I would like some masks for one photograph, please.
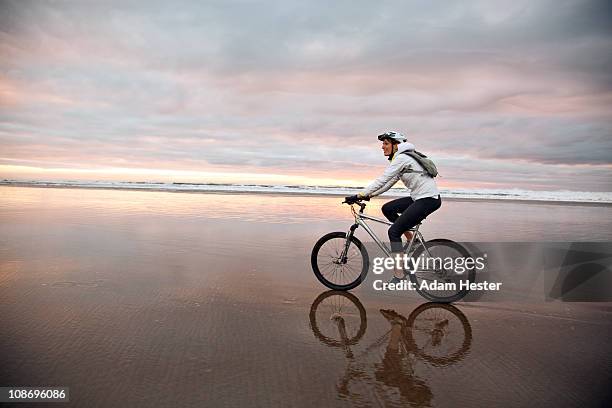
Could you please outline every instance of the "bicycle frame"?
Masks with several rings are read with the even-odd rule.
[[[386,255],[387,257],[391,257],[391,248],[386,245],[375,233],[367,223],[366,220],[368,220],[387,225],[392,225],[392,223],[386,220],[368,215],[363,213],[366,205],[362,203],[358,203],[360,210],[356,211],[352,203],[350,206],[355,222],[350,228],[346,235],[347,237],[346,243],[341,258],[343,260],[345,259],[350,243],[350,239],[354,233],[354,232],[360,225],[362,227]],[[410,241],[405,253],[410,254],[415,241],[418,240],[428,254],[428,256],[431,256],[426,246],[422,235],[419,231],[420,223],[408,230],[413,233]]]

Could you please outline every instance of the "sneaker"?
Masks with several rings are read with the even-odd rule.
[[[399,278],[395,276],[393,276],[391,280],[388,281],[388,283],[396,284],[402,282],[404,280],[406,280],[406,276],[402,277],[404,278]]]

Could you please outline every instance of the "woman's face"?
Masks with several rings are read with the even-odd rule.
[[[384,153],[385,156],[391,156],[393,153],[393,146],[394,146],[389,140],[385,139],[382,143],[382,149]]]

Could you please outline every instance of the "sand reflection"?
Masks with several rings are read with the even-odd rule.
[[[242,221],[253,221],[277,223],[299,223],[304,221],[350,219],[350,212],[346,206],[341,205],[342,198],[338,197],[267,194],[217,193],[213,194],[174,192],[90,189],[3,187],[0,191],[0,209],[7,211],[11,209],[11,216],[30,210],[56,215],[60,212],[68,216],[94,212],[99,213],[103,211],[105,216],[146,215],[201,217],[209,218],[238,219]],[[379,209],[381,202],[371,206],[373,211]]]
[[[347,400],[356,406],[369,406],[372,400],[380,401],[386,406],[403,406],[407,405],[420,407],[431,406],[433,393],[425,377],[418,372],[417,362],[424,362],[433,367],[446,367],[463,359],[470,350],[472,342],[472,329],[466,316],[456,307],[446,304],[425,303],[416,308],[406,317],[392,309],[380,309],[379,313],[388,323],[388,330],[369,344],[360,344],[367,328],[367,312],[357,297],[351,293],[335,291],[327,291],[318,296],[312,304],[309,316],[312,332],[325,346],[341,349],[347,361],[345,372],[335,386],[340,399]]]

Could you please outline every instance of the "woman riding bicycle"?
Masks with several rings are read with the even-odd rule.
[[[357,195],[346,197],[346,202],[352,203],[379,195],[390,189],[400,179],[410,191],[410,197],[399,198],[388,202],[382,206],[382,211],[385,216],[393,225],[389,228],[388,233],[393,254],[402,252],[401,237],[403,233],[409,241],[413,237],[409,230],[435,211],[441,206],[441,198],[435,181],[416,160],[409,155],[401,153],[415,149],[414,145],[407,142],[403,134],[393,131],[378,135],[378,140],[382,141],[382,149],[390,163],[385,172]],[[404,278],[404,272],[397,269],[391,282],[396,283]]]

